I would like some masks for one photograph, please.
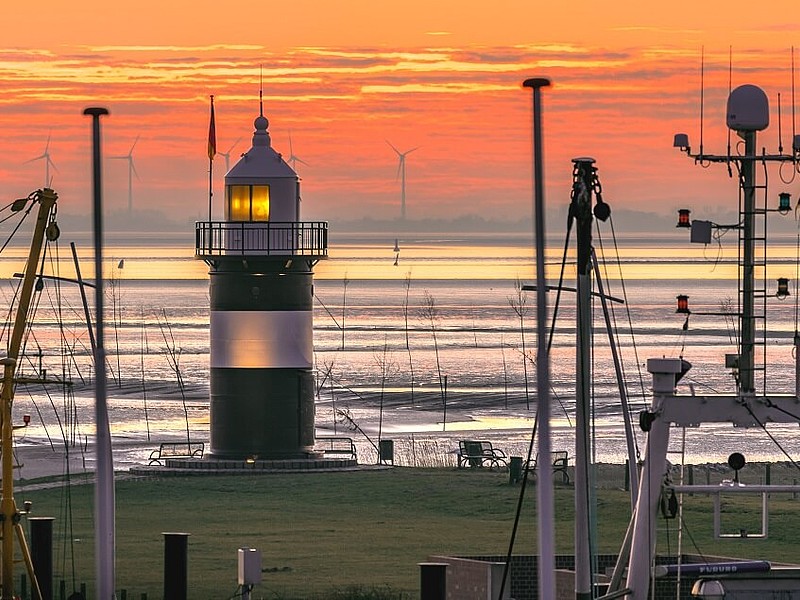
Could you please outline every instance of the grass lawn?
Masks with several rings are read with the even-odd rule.
[[[231,598],[237,591],[237,549],[246,545],[262,551],[263,583],[255,588],[253,598],[308,597],[351,585],[389,589],[418,597],[418,564],[433,554],[506,554],[520,488],[508,484],[508,474],[480,470],[426,469],[397,468],[385,471],[247,476],[175,477],[119,481],[116,485],[117,588],[127,590],[128,598],[161,598],[163,587],[163,532],[189,532],[189,599]],[[81,582],[86,582],[93,597],[94,555],[92,510],[93,486],[85,485],[70,487],[16,492],[17,503],[32,500],[34,515],[56,517],[54,532],[56,582],[66,579],[68,593]],[[767,540],[741,539],[712,540],[711,499],[697,496],[686,499],[684,552],[696,552],[692,539],[704,554],[737,556],[793,562],[800,561],[800,548],[795,544],[800,524],[800,503],[781,493],[770,500],[770,535]],[[629,518],[629,498],[622,490],[598,490],[598,552],[617,553]],[[746,496],[724,503],[723,529],[757,531],[760,526],[760,496]],[[559,552],[571,553],[573,544],[573,489],[556,487],[556,535]],[[535,512],[536,488],[529,485],[514,553],[536,554]],[[659,550],[676,549],[675,521],[670,521],[671,533],[660,537]]]

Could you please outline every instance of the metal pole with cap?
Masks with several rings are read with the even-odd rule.
[[[536,258],[537,304],[537,406],[539,427],[538,452],[540,464],[551,464],[550,412],[549,397],[549,358],[547,352],[547,314],[545,264],[545,227],[541,108],[541,88],[551,86],[548,78],[529,78],[522,85],[532,89],[533,127],[532,137],[533,147],[534,231]],[[538,515],[538,574],[539,598],[555,598],[555,573],[554,494],[552,477],[539,477],[537,489]]]
[[[96,376],[95,389],[96,461],[95,509],[95,554],[97,599],[102,600],[115,599],[115,515],[113,463],[106,394],[106,377],[103,320],[103,253],[101,153],[100,117],[109,113],[105,107],[86,108],[82,114],[92,116],[93,210],[93,223],[95,258],[95,293],[96,315],[95,319],[96,341],[94,360]]]

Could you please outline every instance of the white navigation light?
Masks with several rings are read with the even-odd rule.
[[[758,131],[766,129],[769,124],[769,103],[765,92],[760,88],[749,83],[738,87],[730,93],[727,104],[727,126],[736,131]]]

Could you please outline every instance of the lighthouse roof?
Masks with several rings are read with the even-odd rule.
[[[253,138],[252,146],[228,172],[225,178],[226,184],[263,183],[270,179],[281,178],[297,178],[297,174],[283,159],[280,153],[276,152],[271,146],[271,140],[268,130],[269,120],[261,114],[254,121],[255,130]]]

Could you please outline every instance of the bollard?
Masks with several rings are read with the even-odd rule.
[[[509,462],[509,484],[512,485],[518,483],[522,481],[522,457],[512,456]]]
[[[164,540],[164,579],[163,598],[170,600],[186,600],[187,594],[188,559],[187,555],[188,533],[163,532]]]
[[[52,545],[53,517],[28,517],[30,532],[30,552],[33,568],[41,593],[41,600],[53,600],[53,558]],[[31,593],[35,600],[35,586]]]
[[[420,571],[420,600],[446,600],[446,570],[448,565],[445,563],[419,563]]]
[[[765,477],[766,482],[765,480],[766,485],[771,485],[771,463],[767,462],[766,464]]]

